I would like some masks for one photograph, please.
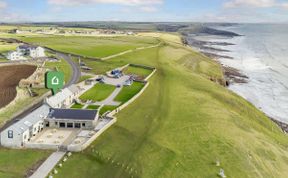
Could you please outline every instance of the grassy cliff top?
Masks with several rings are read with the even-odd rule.
[[[137,63],[157,67],[157,72],[150,80],[150,84],[146,91],[133,103],[117,115],[118,122],[97,139],[88,149],[83,152],[75,154],[66,161],[56,177],[148,177],[216,177],[222,167],[228,177],[242,178],[247,177],[287,177],[288,148],[288,139],[275,124],[261,112],[245,100],[216,83],[210,79],[220,80],[224,78],[219,64],[192,50],[177,43],[171,42],[159,37],[164,42],[161,46],[131,53],[101,62],[97,61],[97,68],[111,66],[115,67],[130,63]],[[216,160],[220,160],[220,166],[216,167]]]

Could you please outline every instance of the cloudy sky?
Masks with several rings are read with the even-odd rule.
[[[179,21],[222,22],[267,22],[288,23],[288,0],[0,0],[0,22],[32,22],[55,21],[142,21]]]

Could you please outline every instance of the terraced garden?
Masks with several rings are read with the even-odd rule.
[[[98,83],[92,88],[83,94],[80,98],[83,101],[91,100],[94,101],[92,102],[101,101],[105,99],[114,91],[116,87],[111,85]]]

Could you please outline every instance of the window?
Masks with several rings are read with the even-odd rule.
[[[45,126],[47,127],[51,126],[49,124],[49,122],[46,122]]]
[[[12,130],[8,130],[8,138],[13,138],[13,131]]]
[[[73,128],[73,123],[67,123],[67,128]]]
[[[85,123],[82,123],[82,127],[85,127]]]
[[[75,123],[74,126],[76,128],[81,128],[81,124],[79,123]]]
[[[55,122],[55,125],[58,125],[58,122]]]
[[[62,122],[59,123],[59,124],[61,128],[65,128],[66,126],[66,124]]]

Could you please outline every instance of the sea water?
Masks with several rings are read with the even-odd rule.
[[[243,24],[229,27],[225,27],[225,30],[231,31],[243,35],[243,36],[231,38],[227,38],[209,39],[210,41],[214,41],[234,43],[236,45],[228,46],[214,46],[212,47],[227,49],[231,52],[218,52],[218,54],[225,55],[233,57],[233,59],[221,58],[219,59],[221,63],[238,69],[249,77],[248,83],[240,84],[232,84],[229,88],[249,101],[269,116],[283,122],[288,123],[288,24]]]

